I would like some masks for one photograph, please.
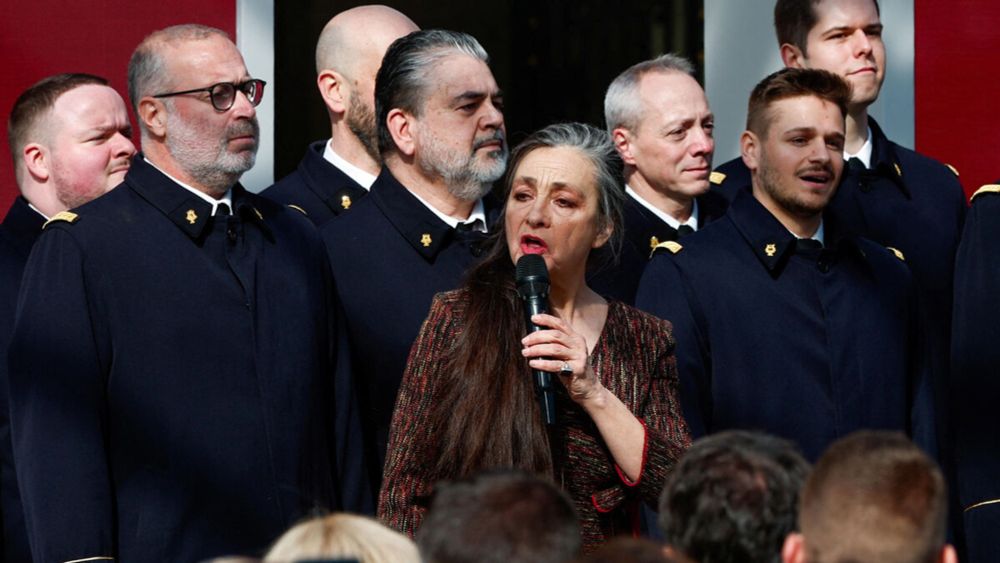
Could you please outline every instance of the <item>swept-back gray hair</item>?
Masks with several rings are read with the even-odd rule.
[[[446,30],[419,30],[394,41],[387,50],[376,78],[375,102],[379,149],[383,153],[394,149],[395,145],[386,123],[388,113],[393,109],[400,109],[418,117],[422,114],[428,90],[432,87],[433,73],[429,70],[445,57],[458,53],[469,55],[489,64],[489,57],[485,50],[475,38],[465,33]]]
[[[694,76],[695,70],[693,64],[687,59],[676,54],[668,53],[655,58],[638,63],[625,70],[612,81],[605,95],[604,106],[606,127],[609,133],[620,127],[633,131],[637,128],[643,117],[643,109],[638,96],[638,88],[640,80],[645,74],[653,72],[678,72]]]

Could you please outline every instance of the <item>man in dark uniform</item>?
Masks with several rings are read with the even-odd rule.
[[[311,144],[296,170],[261,194],[280,203],[295,206],[306,213],[315,225],[319,225],[348,210],[368,192],[381,167],[374,116],[374,87],[375,77],[386,49],[394,40],[418,29],[407,16],[387,6],[367,5],[349,9],[333,17],[321,32],[316,49],[317,86],[326,106],[331,126],[331,138],[327,141],[318,141]]]
[[[329,253],[339,299],[344,305],[362,408],[374,484],[379,484],[394,403],[409,351],[436,293],[456,288],[465,270],[476,260],[491,210],[482,199],[505,169],[507,155],[501,95],[488,65],[488,56],[480,44],[468,34],[441,30],[418,31],[394,42],[387,51],[376,80],[375,99],[380,148],[385,164],[369,195],[351,211],[325,224],[321,231]]]
[[[319,234],[303,215],[248,192],[236,182],[254,163],[259,134],[254,108],[262,97],[264,82],[250,78],[239,51],[222,31],[197,25],[181,25],[154,32],[139,45],[129,63],[129,91],[141,126],[144,155],[137,155],[122,185],[99,199],[51,218],[26,267],[10,356],[10,392],[13,441],[32,552],[36,561],[99,560],[148,561],[197,561],[225,554],[257,554],[308,510],[336,508],[329,431],[331,415],[331,329],[328,263]]]
[[[618,263],[607,265],[589,278],[589,285],[599,293],[632,304],[639,281],[653,248],[662,242],[675,241],[722,215],[727,204],[725,199],[709,190],[709,178],[714,147],[713,133],[714,119],[703,90],[693,77],[694,69],[690,62],[676,55],[668,54],[635,65],[626,70],[611,83],[605,96],[605,115],[607,128],[624,163],[625,190],[629,196],[624,210],[625,236]]]
[[[15,199],[0,228],[0,387],[0,503],[2,509],[4,561],[31,561],[21,504],[15,476],[8,421],[7,349],[10,342],[22,272],[32,247],[48,218],[93,199],[119,184],[125,175],[136,149],[130,140],[131,128],[125,104],[104,78],[80,73],[50,76],[30,87],[17,98],[10,115],[8,129],[16,180],[21,195]]]
[[[638,306],[674,323],[684,412],[695,436],[731,428],[758,429],[794,440],[812,461],[835,439],[858,428],[909,429],[914,387],[911,326],[913,301],[911,275],[899,255],[867,240],[844,233],[833,218],[823,212],[840,179],[848,85],[837,76],[824,71],[785,69],[764,79],[751,93],[748,128],[741,136],[741,151],[751,173],[751,183],[738,192],[725,216],[681,243],[665,243],[645,271],[637,297]]]
[[[938,434],[923,442],[935,441],[946,448],[949,443],[945,405],[954,259],[966,207],[965,196],[954,169],[890,141],[875,120],[868,115],[868,107],[876,101],[886,73],[886,55],[877,0],[778,0],[774,12],[775,28],[783,62],[789,67],[822,69],[840,75],[853,86],[846,121],[845,174],[828,211],[846,233],[855,234],[902,251],[917,283],[926,331],[926,356],[933,372],[934,415],[921,417],[929,425],[914,430],[918,434]],[[739,157],[718,168],[719,192],[731,199],[749,180],[749,173]],[[943,462],[947,452],[939,452]]]
[[[958,494],[964,521],[966,560],[972,563],[986,563],[1000,560],[1000,539],[997,534],[1000,524],[1000,441],[996,400],[1000,395],[1000,380],[997,376],[1000,368],[1000,326],[997,322],[1000,301],[1000,183],[982,187],[974,194],[956,259],[954,313],[952,348],[952,397]]]

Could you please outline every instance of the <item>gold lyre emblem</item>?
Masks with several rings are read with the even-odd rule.
[[[429,247],[432,243],[431,235],[428,233],[424,233],[421,238],[421,244],[425,247]]]
[[[767,244],[765,248],[765,252],[768,257],[773,257],[776,253],[776,245],[773,243],[769,243],[771,244]]]
[[[189,223],[190,224],[195,224],[198,218],[197,214],[196,213],[193,209],[189,209],[186,214],[186,219]]]
[[[660,243],[657,237],[653,235],[650,239],[650,247],[651,249],[655,249]]]
[[[346,210],[349,209],[352,203],[351,198],[347,195],[343,195],[341,198],[341,204],[342,208]]]

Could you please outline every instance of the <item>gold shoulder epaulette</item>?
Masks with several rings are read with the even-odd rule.
[[[286,206],[297,211],[301,213],[306,216],[308,216],[308,213],[301,207],[297,205],[293,204],[289,204]]]
[[[650,253],[650,259],[655,254],[657,250],[661,249],[665,249],[669,251],[673,254],[677,254],[682,250],[683,246],[675,241],[666,241],[661,243],[660,243],[653,247]]]
[[[714,184],[719,185],[725,180],[727,174],[717,171],[713,171],[710,175],[710,182]]]
[[[63,221],[72,224],[79,220],[79,216],[73,212],[67,211],[61,211],[52,217],[47,221],[43,224],[43,229],[53,222]]]
[[[945,165],[947,166],[956,177],[959,177],[960,175],[958,171],[955,167],[951,165],[946,163]]]
[[[893,247],[887,247],[889,246],[885,247],[892,252],[898,259],[905,262],[905,257],[903,253],[899,250]]]
[[[1000,193],[1000,185],[996,184],[987,184],[979,188],[970,198],[970,202],[974,199],[979,195],[985,193]]]

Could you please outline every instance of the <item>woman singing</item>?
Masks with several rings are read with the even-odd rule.
[[[465,477],[483,469],[518,468],[547,476],[568,491],[580,515],[585,549],[592,549],[613,535],[636,532],[640,500],[655,506],[667,472],[691,442],[677,400],[678,381],[669,324],[620,302],[607,302],[585,284],[588,259],[596,249],[617,239],[623,197],[621,162],[606,132],[581,124],[554,124],[535,133],[514,149],[505,182],[505,211],[485,260],[469,272],[464,287],[437,296],[411,352],[394,412],[378,514],[389,525],[412,536],[418,528],[435,481]],[[550,273],[550,315],[535,315],[531,321],[545,329],[526,336],[524,312],[515,287],[515,262],[525,254],[541,254]],[[558,374],[555,426],[546,428],[533,389],[532,368]]]

